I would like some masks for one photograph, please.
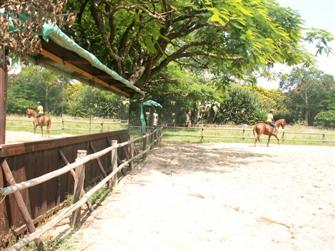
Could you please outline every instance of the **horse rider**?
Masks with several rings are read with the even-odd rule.
[[[36,118],[38,118],[43,115],[44,115],[44,111],[43,106],[42,106],[40,101],[38,101],[37,104],[38,105],[37,108],[37,114]]]
[[[274,122],[275,122],[273,114],[273,109],[272,109],[268,112],[267,117],[266,123],[272,127],[274,128],[276,127]]]

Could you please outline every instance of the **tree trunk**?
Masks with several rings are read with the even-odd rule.
[[[191,127],[192,126],[191,115],[192,115],[191,110],[187,110],[186,115],[186,123],[187,127]]]
[[[309,111],[310,113],[308,106],[308,96],[306,92],[305,95],[305,122],[308,127],[309,123]]]

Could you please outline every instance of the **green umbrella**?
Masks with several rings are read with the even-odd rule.
[[[144,114],[144,106],[151,106],[158,107],[162,108],[162,105],[155,101],[151,100],[148,100],[140,104],[140,115],[141,129],[141,133],[143,134],[145,133],[146,125]]]

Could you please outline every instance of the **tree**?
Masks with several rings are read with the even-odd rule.
[[[288,101],[288,107],[291,112],[298,118],[304,118],[306,124],[309,125],[313,124],[314,116],[319,112],[326,109],[325,104],[329,99],[328,95],[334,91],[334,80],[333,76],[325,73],[316,69],[308,68],[295,68],[288,74],[282,74],[280,80],[280,88],[287,93]]]
[[[188,124],[189,126],[194,123],[204,122],[205,123],[213,122],[213,113],[212,109],[217,103],[219,104],[224,98],[221,92],[217,90],[216,85],[209,82],[203,78],[194,74],[188,70],[181,67],[174,63],[172,63],[158,75],[160,80],[145,88],[148,98],[152,99],[160,103],[164,108],[160,111],[162,123],[182,125]],[[158,84],[163,81],[165,85]]]
[[[38,66],[28,66],[23,69],[21,73],[15,76],[11,76],[9,79],[8,94],[8,103],[7,112],[12,113],[23,113],[27,107],[35,108],[37,101],[40,101],[44,106],[46,112],[50,112],[54,114],[61,114],[65,105],[65,99],[63,89],[69,82],[68,79],[54,72]]]
[[[233,0],[221,1],[199,0],[163,0],[159,1],[145,0],[126,0],[122,1],[108,0],[69,0],[69,10],[77,10],[76,22],[69,31],[79,44],[91,51],[105,63],[136,85],[142,87],[149,83],[159,72],[172,62],[203,71],[205,69],[222,78],[231,80],[248,76],[254,72],[277,62],[291,64],[301,63],[312,60],[300,47],[302,20],[298,14],[289,8],[280,7],[274,0],[249,0],[239,1]]]
[[[237,124],[254,124],[260,121],[264,121],[265,119],[266,112],[262,105],[260,97],[256,92],[244,86],[241,86],[237,84],[233,84],[228,90],[228,96],[220,106],[219,113],[215,121],[221,123],[233,122]]]
[[[67,110],[68,114],[75,116],[79,116],[86,117],[90,116],[105,117],[110,117],[114,118],[127,119],[128,111],[128,106],[121,97],[109,92],[101,90],[97,88],[79,83],[73,83],[67,87],[66,91],[68,95],[67,106]]]
[[[18,56],[26,56],[33,51],[39,50],[40,46],[40,42],[39,35],[45,22],[50,21],[62,26],[66,23],[70,23],[73,16],[69,13],[65,13],[64,8],[68,0],[60,0],[56,1],[46,0],[30,0],[26,1],[10,0],[3,1],[0,1],[0,48],[7,48],[9,49]]]
[[[255,92],[259,95],[262,106],[262,107],[265,111],[269,111],[270,109],[274,109],[275,113],[286,113],[287,111],[287,107],[285,103],[286,97],[284,93],[280,90],[276,89],[266,89],[262,87],[258,86],[254,86],[251,85],[246,87],[248,88]]]

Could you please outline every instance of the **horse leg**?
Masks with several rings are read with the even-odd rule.
[[[267,145],[268,148],[269,146],[269,142],[272,135],[270,134],[268,138]]]
[[[42,125],[40,126],[41,128],[42,138],[43,136],[43,126]]]
[[[273,137],[274,135],[277,140],[278,145],[280,145],[280,142],[278,136],[275,134],[274,133]]]
[[[259,143],[261,146],[260,135],[259,136],[258,134],[256,139]]]
[[[34,133],[35,135],[36,131],[37,126],[34,120],[33,125]]]

